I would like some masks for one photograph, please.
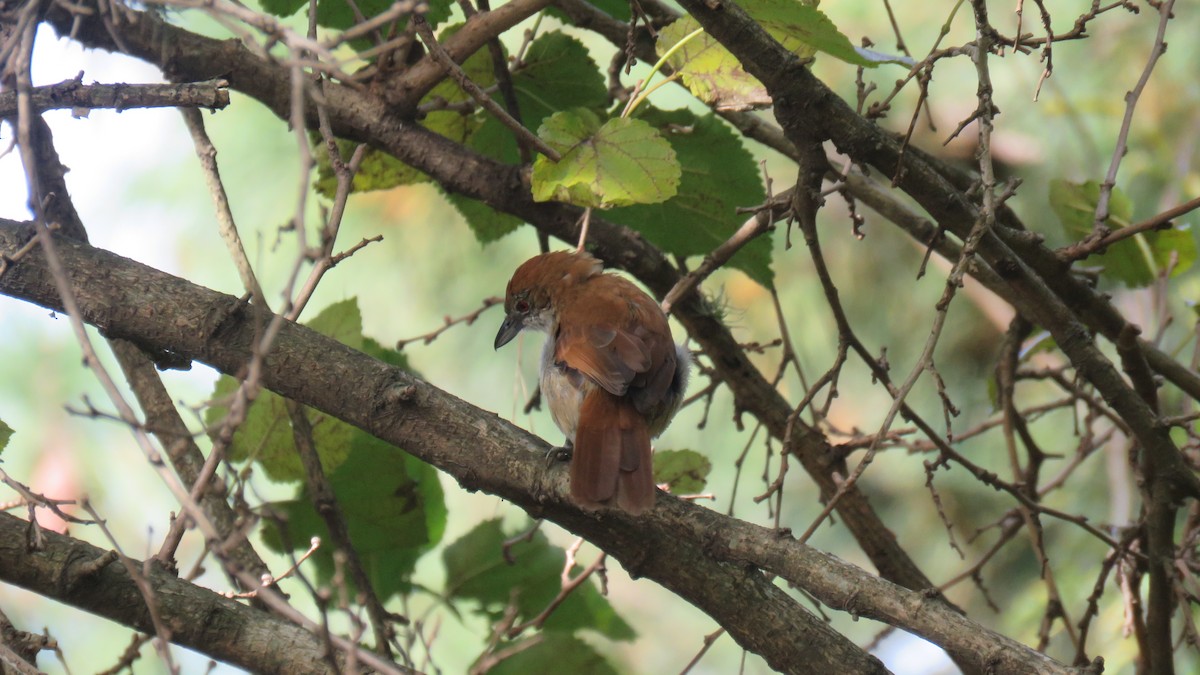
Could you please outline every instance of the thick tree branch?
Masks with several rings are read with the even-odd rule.
[[[253,672],[289,674],[296,673],[324,674],[323,644],[308,631],[272,614],[239,603],[171,575],[158,566],[139,563],[158,600],[159,619],[167,625],[173,642]],[[29,523],[6,513],[0,513],[0,580],[153,635],[155,628],[136,584],[121,564],[113,562],[89,574],[82,571],[85,565],[104,556],[105,551],[87,543],[51,532],[43,532],[45,547],[38,551],[27,551],[25,532]]]
[[[923,594],[882,586],[868,573],[843,563],[836,574],[815,575],[800,564],[829,569],[830,557],[762,528],[743,523],[680,500],[660,495],[660,507],[637,519],[615,510],[592,515],[576,509],[566,496],[564,469],[543,469],[546,444],[526,432],[405,373],[298,325],[286,324],[263,365],[263,384],[281,394],[340,418],[396,445],[451,474],[465,487],[495,494],[589,539],[620,561],[632,574],[653,579],[711,615],[744,647],[764,656],[773,667],[788,672],[883,672],[881,665],[809,613],[759,571],[760,566],[780,574],[799,587],[855,613],[890,620],[939,641],[955,653],[977,647],[965,637],[983,632],[992,649],[973,653],[981,670],[1000,656],[1018,672],[1077,672],[961,618],[952,621],[971,628],[962,633],[946,623],[954,612]],[[254,337],[254,313],[235,300],[87,245],[62,241],[59,248],[77,292],[83,318],[107,334],[200,360],[222,371],[234,372],[246,362]],[[13,264],[0,280],[0,292],[55,309],[59,298],[38,251]],[[30,227],[0,220],[0,254],[12,254],[29,235]],[[879,589],[847,596],[837,589]]]
[[[576,242],[581,209],[553,202],[535,203],[521,169],[493,161],[424,128],[397,118],[388,103],[359,89],[330,84],[325,89],[325,106],[333,132],[341,137],[370,144],[427,173],[448,190],[482,201],[495,209],[515,215],[563,241]],[[290,119],[291,96],[289,71],[283,66],[262,61],[238,43],[217,41],[174,27],[147,13],[133,13],[122,41],[132,54],[159,65],[170,78],[187,80],[205,79],[221,73],[234,89],[258,99],[283,119]],[[727,329],[695,294],[675,304],[672,312],[711,357],[723,380],[735,393],[737,410],[754,413],[776,439],[785,437],[791,407],[756,368]],[[883,577],[912,589],[927,589],[933,586],[900,545],[858,488],[846,492],[839,502],[839,515]],[[680,280],[662,252],[631,231],[593,217],[589,243],[606,262],[626,269],[662,297]],[[838,491],[832,452],[824,436],[804,426],[793,438],[800,459],[827,497]],[[50,20],[63,34],[74,27],[76,39],[90,46],[118,50],[106,28],[97,22],[83,21],[76,25],[66,11],[51,11]],[[307,110],[310,127],[318,124],[314,106]]]
[[[445,52],[453,61],[460,64],[482,47],[490,40],[549,5],[551,0],[513,0],[491,11],[477,12],[452,36],[442,43]],[[417,63],[405,71],[387,86],[388,103],[398,109],[409,111],[414,109],[421,98],[445,77],[444,67],[434,55],[428,54]]]

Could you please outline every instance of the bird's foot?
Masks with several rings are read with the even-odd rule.
[[[573,455],[573,444],[569,443],[560,447],[553,447],[548,450],[545,457],[547,468],[558,462],[565,462],[570,461]]]

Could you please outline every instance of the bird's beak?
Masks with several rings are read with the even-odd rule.
[[[493,348],[498,349],[512,340],[523,329],[523,320],[521,316],[517,314],[508,314],[502,323],[496,336]]]

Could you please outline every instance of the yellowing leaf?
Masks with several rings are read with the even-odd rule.
[[[586,109],[575,109],[557,113],[546,119],[539,129],[539,136],[562,155],[558,163],[540,155],[534,163],[532,178],[533,198],[537,201],[555,200],[587,207],[605,208],[635,204],[659,203],[675,195],[680,180],[681,170],[670,144],[649,124],[636,119],[616,118],[602,123],[596,114]]]
[[[911,65],[911,59],[854,47],[850,41],[815,4],[791,0],[747,0],[741,3],[742,8],[785,48],[803,58],[811,56],[819,51],[855,65],[873,67],[883,63],[897,63]],[[700,99],[721,109],[742,110],[765,107],[772,103],[765,89],[753,76],[743,70],[738,60],[709,34],[703,33],[691,39],[672,55],[668,62],[672,69],[682,74],[685,85]],[[657,48],[660,55],[665,54],[675,45],[698,28],[699,24],[692,17],[683,17],[662,30]]]

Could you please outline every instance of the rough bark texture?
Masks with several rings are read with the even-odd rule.
[[[971,665],[983,670],[1001,663],[1012,673],[1078,672],[960,616],[941,602],[891,584],[779,534],[661,494],[656,509],[635,519],[613,510],[594,515],[577,510],[566,496],[566,472],[561,465],[545,471],[546,443],[512,425],[403,372],[298,325],[287,324],[264,363],[263,382],[268,388],[360,427],[449,473],[466,488],[496,494],[591,541],[619,560],[633,574],[653,579],[711,615],[744,647],[764,656],[773,668],[786,672],[886,672],[880,663],[811,614],[760,570],[769,571],[836,607],[906,627],[972,659]],[[85,244],[62,241],[59,246],[86,321],[109,336],[124,338],[151,350],[200,361],[233,374],[246,364],[256,330],[254,312],[234,299]],[[39,252],[33,251],[0,276],[1,293],[61,311],[56,291]],[[0,220],[0,254],[12,255],[32,233],[27,225]]]
[[[287,674],[328,673],[319,638],[294,624],[175,577],[156,566],[134,561],[135,566],[145,571],[157,601],[159,617],[169,630],[173,642],[254,672]],[[29,523],[6,513],[0,513],[0,576],[4,581],[149,634],[156,632],[144,599],[124,565],[114,559],[90,575],[80,569],[105,555],[107,551],[70,537],[43,531],[45,546],[33,552],[27,546]]]

